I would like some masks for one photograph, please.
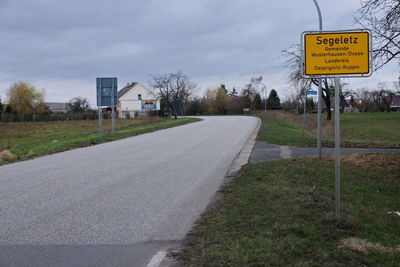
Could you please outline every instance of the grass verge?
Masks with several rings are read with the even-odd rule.
[[[8,149],[11,153],[6,159],[0,160],[0,165],[22,160],[63,151],[75,148],[88,146],[116,140],[145,133],[182,125],[200,120],[193,118],[170,119],[153,118],[149,119],[118,120],[116,125],[118,130],[116,134],[110,135],[111,124],[111,120],[104,120],[105,135],[101,136],[98,135],[98,121],[75,121],[53,122],[15,123],[0,123],[0,152]]]
[[[347,113],[341,114],[341,147],[355,147],[396,148],[400,148],[400,112],[393,112],[391,113]],[[317,119],[316,114],[307,114],[305,123],[304,136],[303,133],[303,115],[294,114],[282,112],[270,112],[267,114],[259,115],[263,122],[259,134],[259,139],[274,144],[282,145],[305,146],[316,146],[317,138],[316,132],[317,126]],[[334,147],[334,119],[327,121],[324,118],[323,125],[323,147]]]
[[[198,223],[187,249],[179,255],[180,261],[186,266],[263,266],[267,265],[290,266],[365,266],[397,266],[400,260],[400,216],[388,212],[400,211],[400,155],[347,155],[342,158],[342,220],[338,221],[334,220],[334,176],[333,159],[328,157],[315,165],[315,159],[282,160],[246,166],[230,185],[223,189],[223,196],[216,204],[214,208],[209,209]]]

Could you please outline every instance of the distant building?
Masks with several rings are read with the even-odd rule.
[[[141,84],[136,82],[131,82],[133,83],[129,83],[124,87],[118,91],[118,104],[117,108],[119,112],[119,118],[133,118],[141,114],[145,114],[149,111],[156,110],[160,110],[160,102],[155,94],[151,91]]]
[[[45,102],[45,106],[48,107],[46,108],[52,112],[64,112],[64,113],[68,111],[68,103],[56,102]]]

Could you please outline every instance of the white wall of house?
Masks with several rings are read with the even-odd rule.
[[[139,83],[138,83],[126,93],[119,98],[120,107],[119,112],[119,118],[126,118],[128,117],[132,118],[136,115],[141,112],[141,100],[156,100],[157,96],[148,89]],[[161,101],[157,100],[157,110],[161,109],[160,108],[160,102]]]

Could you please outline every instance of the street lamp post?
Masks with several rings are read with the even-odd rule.
[[[264,98],[264,109],[266,112],[267,100],[267,96],[266,98],[267,93],[267,89],[265,85],[266,84],[263,84],[263,88]]]

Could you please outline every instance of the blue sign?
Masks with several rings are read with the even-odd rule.
[[[118,91],[117,78],[97,78],[96,80],[97,96],[97,105],[98,107],[105,106],[115,106],[117,105],[118,97]],[[114,101],[111,100],[114,99]]]
[[[307,95],[317,95],[317,91],[309,90],[308,92],[307,90]]]
[[[141,103],[141,110],[143,111],[147,111],[158,110],[157,107],[157,101],[155,100],[142,100]]]

